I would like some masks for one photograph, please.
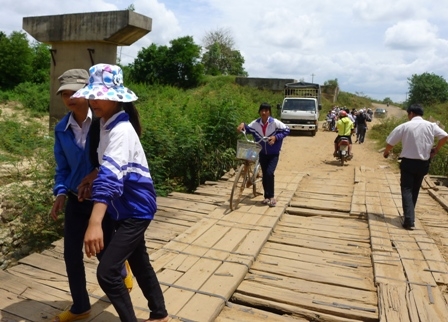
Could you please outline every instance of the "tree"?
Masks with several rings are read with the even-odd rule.
[[[151,45],[147,48],[143,48],[138,54],[137,58],[130,67],[130,79],[135,82],[141,82],[149,84],[162,84],[185,88],[195,87],[201,83],[203,75],[203,67],[200,61],[200,57],[201,47],[195,44],[191,36],[186,36],[170,41],[170,47],[164,46]]]
[[[439,76],[432,73],[431,74],[426,72],[420,75],[413,74],[411,78],[408,78],[409,89],[408,104],[421,103],[425,105],[434,105],[432,104],[447,102],[448,100],[448,84],[442,76]]]
[[[33,55],[32,62],[32,68],[33,72],[32,74],[31,81],[35,83],[44,83],[49,81],[50,77],[51,60],[50,47],[43,43],[38,42],[34,42],[31,47]]]
[[[201,47],[195,44],[191,36],[186,36],[170,41],[171,46],[168,50],[167,55],[168,60],[165,64],[165,73],[164,77],[167,83],[173,85],[183,88],[191,88],[199,85],[202,80],[204,72],[204,68],[200,61]]]
[[[166,59],[166,56],[168,49],[166,46],[159,46],[152,44],[150,46],[139,51],[137,57],[134,61],[134,63],[130,65],[129,76],[130,80],[135,82],[139,82],[149,84],[153,84],[164,83],[163,76],[164,67]]]
[[[324,82],[324,86],[328,86],[329,87],[334,88],[338,87],[338,79],[336,78],[333,80],[328,80]]]
[[[206,75],[218,75],[222,74],[224,75],[247,76],[248,74],[243,67],[245,61],[244,58],[239,51],[234,49],[234,41],[229,30],[227,29],[219,29],[207,33],[203,39],[205,49],[206,49],[202,57],[202,62],[204,66]]]
[[[31,78],[33,70],[32,64],[33,60],[33,51],[29,44],[25,33],[13,31],[8,38],[4,33],[0,32],[0,69],[2,72],[0,75],[0,88],[12,88],[21,83],[27,81],[31,81]]]

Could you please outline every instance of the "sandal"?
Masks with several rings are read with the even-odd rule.
[[[276,205],[276,200],[273,198],[271,198],[268,204],[270,207],[275,207]]]
[[[86,318],[90,315],[90,310],[80,314],[75,314],[70,311],[71,310],[67,310],[62,312],[53,318],[52,322],[69,322],[79,320]]]
[[[265,199],[260,203],[268,205],[270,202],[270,200],[271,199],[267,198]]]
[[[132,291],[133,287],[133,275],[131,269],[127,260],[125,262],[125,267],[127,274],[125,278],[123,280],[126,287],[127,288],[129,293]]]

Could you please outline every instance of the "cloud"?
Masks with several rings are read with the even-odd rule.
[[[437,34],[438,28],[427,21],[423,20],[409,20],[405,21],[399,22],[385,31],[385,45],[393,49],[406,50],[417,50],[431,47],[437,44]]]
[[[269,0],[190,0],[186,1],[172,0],[137,0],[130,2],[119,0],[77,0],[75,6],[73,2],[59,0],[33,1],[2,0],[2,10],[0,14],[0,30],[8,34],[21,29],[23,17],[99,11],[123,10],[133,3],[137,12],[153,19],[152,31],[131,46],[120,47],[118,51],[122,64],[132,63],[141,49],[152,44],[168,45],[171,40],[190,35],[198,45],[202,45],[202,40],[206,33],[222,28],[230,30],[235,42],[235,49],[239,50],[245,59],[244,67],[250,76],[301,79],[322,83],[337,78],[342,91],[361,92],[378,99],[389,97],[396,101],[404,100],[408,86],[407,77],[425,72],[434,73],[448,79],[448,26],[445,22],[448,12],[448,2],[437,0],[330,0],[310,1],[284,0],[280,2]]]

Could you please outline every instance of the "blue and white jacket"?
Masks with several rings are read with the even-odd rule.
[[[157,209],[156,200],[156,194],[144,151],[138,136],[129,120],[129,116],[126,112],[122,111],[112,116],[106,123],[101,119],[100,141],[98,149],[98,155],[100,166],[97,178],[94,180],[92,190],[92,200],[109,205],[107,211],[113,220],[121,220],[130,218],[147,219],[152,220]]]
[[[89,157],[90,141],[90,132],[86,139],[86,144],[84,149],[80,147],[76,144],[75,136],[71,128],[68,124],[70,118],[71,112],[65,115],[57,124],[55,127],[55,134],[54,155],[57,166],[56,165],[55,178],[55,184],[53,190],[53,194],[56,196],[63,194],[67,194],[69,190],[77,194],[77,187],[85,176],[95,169],[91,162]]]
[[[249,124],[244,124],[246,132],[252,134],[256,142],[260,141],[264,137],[275,136],[277,141],[272,145],[268,144],[268,142],[259,142],[262,147],[260,154],[272,155],[279,154],[280,152],[283,141],[283,138],[290,134],[290,128],[280,121],[270,116],[269,116],[267,121],[268,123],[266,130],[265,135],[263,135],[262,122],[261,118],[256,119]]]

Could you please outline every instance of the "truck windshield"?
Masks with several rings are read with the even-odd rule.
[[[315,101],[311,100],[288,99],[284,101],[283,110],[308,111],[316,111],[315,105]]]

